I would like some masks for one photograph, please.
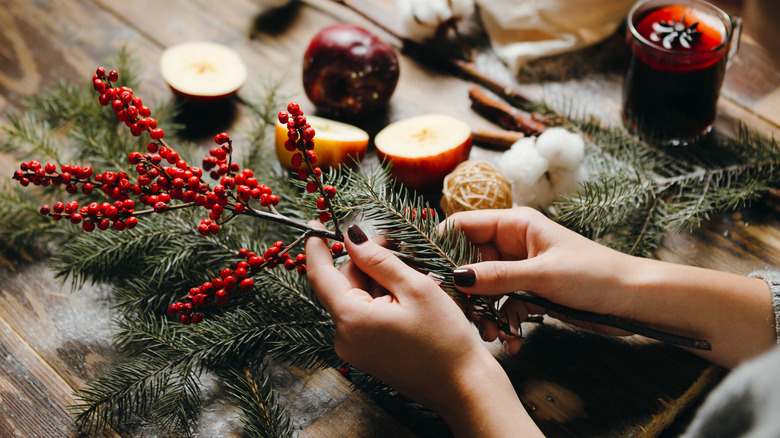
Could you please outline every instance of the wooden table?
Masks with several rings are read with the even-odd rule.
[[[20,110],[22,99],[62,79],[83,83],[124,43],[133,50],[141,65],[144,96],[167,98],[169,93],[156,70],[161,49],[184,41],[206,39],[228,44],[240,52],[252,73],[241,94],[249,95],[262,88],[266,79],[285,77],[288,89],[309,113],[313,109],[302,93],[300,60],[310,38],[324,26],[341,21],[363,25],[389,40],[389,36],[349,10],[325,0],[310,0],[288,10],[284,20],[267,21],[268,7],[260,0],[224,0],[219,3],[187,0],[116,2],[100,0],[45,1],[0,0],[0,110]],[[549,436],[655,436],[672,423],[670,437],[682,427],[673,421],[701,397],[722,371],[676,348],[640,339],[610,339],[550,323],[529,331],[529,339],[519,356],[503,357],[497,345],[490,345],[505,365],[529,411]],[[106,292],[97,285],[73,292],[53,279],[46,260],[0,259],[0,436],[39,437],[77,436],[67,405],[74,404],[73,391],[117,361],[109,340],[112,332]],[[302,437],[354,437],[449,436],[449,431],[439,423],[413,420],[356,391],[336,370],[310,371],[278,365],[273,374],[280,387],[280,395]],[[656,256],[660,259],[741,273],[768,266],[780,266],[780,202],[769,197],[744,210],[716,216],[691,233],[668,237]],[[543,89],[569,97],[608,120],[617,120],[622,64],[619,35],[602,44],[575,54],[534,62],[516,78],[488,55],[480,58],[480,67],[501,81],[512,82],[531,97],[539,97]],[[749,19],[741,50],[727,76],[719,109],[717,130],[733,133],[739,120],[768,137],[780,134],[780,74],[751,35]],[[467,121],[475,128],[494,128],[469,108],[468,83],[402,56],[400,82],[389,110],[373,123],[377,125],[424,112],[446,112]],[[207,383],[205,409],[198,431],[199,436],[238,436],[241,428],[235,411],[220,398],[219,387]],[[391,1],[367,0],[359,4],[391,26],[396,26]],[[6,177],[15,169],[21,158],[1,155],[0,168]],[[109,436],[155,436],[153,429],[106,431]],[[734,12],[745,12],[743,1],[717,1]]]

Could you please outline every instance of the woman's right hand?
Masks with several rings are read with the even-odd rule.
[[[447,220],[463,231],[468,239],[479,247],[484,262],[458,267],[453,273],[455,285],[464,293],[483,295],[501,295],[516,291],[526,291],[567,307],[602,314],[609,314],[643,325],[681,335],[708,340],[712,346],[712,351],[693,350],[697,354],[723,366],[732,367],[767,350],[777,343],[772,297],[767,284],[761,279],[720,271],[670,263],[627,255],[598,244],[554,222],[535,210],[523,207],[514,209],[456,213]],[[502,309],[514,330],[530,314],[545,314],[548,310],[509,298],[503,305]],[[495,323],[476,321],[480,326],[483,339],[490,341],[501,338],[508,353],[518,352],[521,342],[519,338],[500,333]],[[616,329],[575,321],[566,321],[583,327],[611,334],[627,334]]]
[[[462,231],[468,239],[479,248],[484,262],[459,267],[454,273],[455,284],[463,292],[473,294],[498,295],[516,291],[529,291],[561,305],[602,314],[625,314],[630,303],[623,289],[622,275],[628,272],[633,258],[592,241],[550,220],[532,208],[522,207],[514,209],[456,213],[447,220]],[[547,310],[510,298],[501,309],[515,329],[520,322],[515,316],[522,318],[529,314],[544,314]],[[484,340],[491,341],[498,337],[507,342],[504,347],[511,353],[517,352],[521,343],[519,339],[499,332],[496,324],[478,320]],[[582,327],[613,334],[626,333],[615,329],[581,322]]]

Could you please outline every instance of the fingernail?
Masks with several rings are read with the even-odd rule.
[[[478,331],[480,336],[484,341],[485,339],[485,329],[483,325],[478,325]]]
[[[466,287],[473,286],[476,281],[476,276],[475,272],[471,269],[455,269],[453,272],[453,280],[455,285],[461,287]]]
[[[504,341],[502,342],[503,350],[504,352],[509,355],[510,353],[511,355],[510,348],[508,341]]]
[[[367,241],[368,239],[367,237],[360,227],[356,225],[351,225],[347,231],[348,236],[351,241],[356,244],[361,244]]]

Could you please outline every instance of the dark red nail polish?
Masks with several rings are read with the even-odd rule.
[[[351,225],[347,231],[348,236],[351,241],[356,244],[361,244],[367,241],[368,239],[367,237],[360,227],[356,225]]]

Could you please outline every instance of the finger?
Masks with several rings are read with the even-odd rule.
[[[473,323],[477,326],[480,336],[485,342],[491,342],[497,339],[499,334],[498,324],[494,321],[478,317],[473,317],[472,319]]]
[[[529,229],[533,223],[543,223],[548,220],[536,210],[525,207],[511,209],[470,211],[457,213],[450,216],[441,229],[443,230],[450,229],[460,230],[470,242],[481,248],[488,245],[493,246],[493,250],[507,258],[516,259],[524,259],[528,257],[528,245]],[[498,257],[486,259],[498,259]]]
[[[348,229],[347,249],[352,262],[363,272],[398,298],[408,291],[417,291],[424,282],[433,282],[432,279],[408,266],[388,250],[369,239],[357,225],[352,225]]]
[[[462,266],[453,271],[453,282],[460,291],[471,294],[482,295],[499,295],[522,290],[536,290],[545,284],[545,274],[537,258],[523,260],[509,261],[490,261]]]
[[[327,241],[324,237],[312,236],[306,239],[305,246],[307,265],[307,277],[314,291],[321,303],[330,314],[335,318],[353,308],[358,303],[366,298],[370,300],[371,296],[364,292],[365,297],[361,297],[360,290],[355,288],[348,278],[335,268]],[[313,227],[324,228],[320,222],[310,221],[309,225]]]
[[[523,342],[523,338],[519,337],[511,336],[507,335],[502,332],[499,337],[502,342],[503,349],[505,353],[509,355],[513,355],[518,353],[521,347]]]

